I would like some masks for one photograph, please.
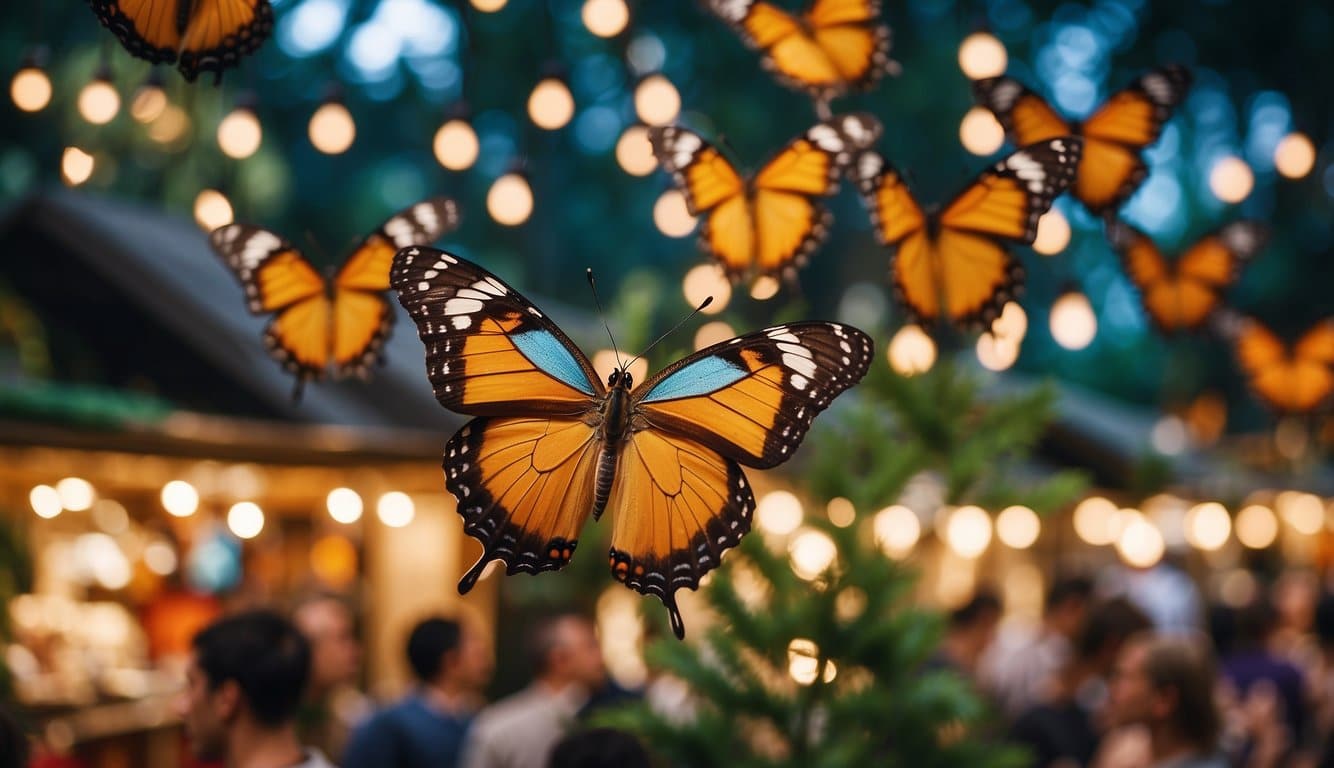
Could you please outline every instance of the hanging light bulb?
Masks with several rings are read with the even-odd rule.
[[[888,357],[891,368],[900,375],[909,376],[927,372],[933,366],[937,356],[936,343],[919,325],[911,324],[902,327],[892,338],[888,347]]]
[[[960,124],[959,134],[961,143],[968,152],[979,156],[988,156],[1000,149],[1005,139],[1005,130],[990,109],[975,105],[966,112]]]
[[[1036,235],[1032,246],[1033,250],[1042,255],[1056,255],[1063,251],[1069,244],[1072,232],[1069,222],[1062,212],[1058,208],[1053,208],[1039,218]]]
[[[696,226],[696,218],[691,215],[684,195],[676,189],[669,189],[662,194],[654,205],[653,216],[657,228],[666,236],[677,238],[683,237],[693,232]]]
[[[752,284],[750,294],[753,300],[764,301],[772,298],[776,296],[782,285],[777,278],[769,275],[763,275],[756,278]]]
[[[109,67],[105,64],[100,67],[95,75],[80,91],[77,101],[78,111],[86,121],[95,125],[103,125],[114,119],[120,108],[120,96],[112,82]]]
[[[643,125],[630,125],[622,134],[615,147],[615,154],[620,167],[627,173],[634,176],[645,176],[652,172],[658,165],[648,138],[648,128]]]
[[[1316,150],[1311,140],[1305,135],[1299,132],[1293,132],[1283,137],[1275,148],[1274,155],[1275,166],[1279,173],[1285,177],[1293,179],[1299,179],[1309,174],[1314,165],[1316,158]]]
[[[573,117],[575,106],[573,96],[565,82],[554,67],[548,67],[549,74],[539,81],[530,94],[527,107],[530,117],[535,125],[546,130],[554,130],[564,127]]]
[[[43,109],[50,103],[53,91],[52,83],[43,66],[43,61],[45,57],[43,49],[37,48],[26,55],[23,62],[11,81],[11,99],[20,110],[26,112],[37,112]]]
[[[499,11],[506,5],[508,0],[471,0],[472,7],[480,11],[490,13]]]
[[[662,125],[672,122],[679,114],[681,103],[679,92],[669,79],[661,74],[653,74],[643,79],[635,89],[634,98],[635,110],[640,120],[649,125]]]
[[[713,301],[701,311],[704,315],[718,314],[727,307],[731,296],[731,283],[722,267],[714,263],[698,265],[688,271],[683,280],[683,293],[688,303],[693,307],[697,307],[708,298],[712,296]]]
[[[69,186],[78,186],[89,180],[95,169],[95,160],[94,156],[77,147],[71,146],[64,150],[61,163],[62,177]]]
[[[169,100],[163,86],[161,78],[157,70],[153,69],[145,80],[136,91],[131,101],[130,113],[134,120],[145,125],[152,123],[164,114],[169,104]]]
[[[506,226],[518,226],[527,220],[531,214],[534,204],[534,197],[529,183],[520,171],[514,170],[498,178],[489,189],[487,196],[487,205],[488,211],[494,220]]]
[[[586,28],[594,35],[605,38],[610,38],[615,36],[625,29],[629,20],[629,10],[624,0],[585,0],[581,14],[582,20]]]
[[[1026,334],[1028,323],[1026,313],[1016,301],[1009,301],[1004,306],[1001,313],[992,324],[990,333],[998,338],[1008,340],[1016,344],[1021,343]]]
[[[356,128],[354,119],[342,100],[340,90],[336,86],[331,88],[327,97],[318,109],[313,113],[308,125],[308,132],[311,143],[319,151],[326,154],[334,155],[344,153],[352,144],[356,135]]]
[[[194,200],[194,214],[197,224],[206,232],[211,232],[220,227],[232,223],[234,216],[233,209],[227,197],[221,191],[206,188],[200,191]]]
[[[1093,341],[1097,331],[1097,318],[1087,297],[1078,290],[1071,289],[1059,296],[1052,305],[1050,316],[1050,331],[1055,341],[1063,348],[1074,351],[1084,349]]]
[[[433,142],[433,151],[439,163],[448,170],[461,171],[468,169],[475,163],[480,151],[480,143],[475,131],[467,119],[466,108],[460,107],[436,132]]]
[[[1011,338],[990,333],[984,333],[978,337],[976,344],[976,354],[980,364],[989,370],[998,372],[1006,370],[1013,366],[1019,356],[1020,346],[1019,342]]]
[[[1226,156],[1216,161],[1211,170],[1209,176],[1210,189],[1217,198],[1226,203],[1238,203],[1247,198],[1254,186],[1254,175],[1248,164],[1238,156]]]
[[[975,80],[1003,75],[1008,63],[1007,51],[1003,43],[993,35],[983,30],[969,35],[961,43],[958,54],[958,61],[961,69],[968,78]]]
[[[234,159],[244,159],[253,155],[262,144],[262,126],[254,108],[254,98],[248,95],[244,95],[237,100],[236,107],[219,122],[216,136],[219,147],[224,154]]]

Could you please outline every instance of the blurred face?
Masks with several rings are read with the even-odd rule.
[[[1107,707],[1109,723],[1113,725],[1146,724],[1163,717],[1164,699],[1155,688],[1144,671],[1149,647],[1143,642],[1132,642],[1125,644],[1114,666],[1109,682]]]
[[[464,624],[461,629],[459,646],[451,659],[446,662],[450,667],[450,672],[465,688],[480,692],[489,683],[494,667],[494,658],[491,647],[484,640],[477,631]]]
[[[338,686],[355,683],[361,663],[361,647],[355,632],[353,619],[348,609],[336,600],[322,600],[304,605],[296,613],[292,619],[311,645],[311,673],[310,688],[314,691],[327,691]]]
[[[239,701],[239,688],[234,681],[226,681],[216,689],[210,689],[207,677],[193,657],[186,674],[186,685],[175,702],[176,712],[181,719],[193,754],[201,760],[218,760],[225,756],[226,738],[226,726],[235,716]]]
[[[554,652],[553,669],[559,672],[562,677],[582,684],[591,689],[601,688],[606,683],[606,673],[599,642],[593,624],[583,620],[570,618],[562,621],[559,629],[561,641]]]

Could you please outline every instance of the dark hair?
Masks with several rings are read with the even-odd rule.
[[[432,617],[419,622],[412,630],[408,638],[406,649],[407,657],[415,678],[424,683],[428,683],[436,679],[442,668],[445,655],[456,650],[460,643],[461,628],[458,622],[440,617]]]
[[[1091,660],[1106,654],[1114,654],[1129,637],[1149,629],[1152,625],[1151,620],[1136,606],[1124,598],[1117,597],[1093,605],[1076,639],[1076,653],[1080,659]]]
[[[1047,594],[1045,601],[1045,610],[1050,611],[1070,600],[1088,601],[1093,595],[1093,581],[1085,576],[1071,576],[1058,579],[1053,582]]]
[[[1182,637],[1159,636],[1146,639],[1147,650],[1144,662],[1144,674],[1155,689],[1172,688],[1176,694],[1176,706],[1170,717],[1173,724],[1190,743],[1201,750],[1213,750],[1217,748],[1221,725],[1221,717],[1214,699],[1214,675],[1213,661],[1204,638],[1198,637],[1192,641]]]
[[[1317,604],[1314,619],[1314,631],[1320,645],[1324,648],[1334,647],[1334,594],[1324,593]]]
[[[13,714],[4,707],[0,705],[0,766],[23,766],[27,764],[28,756],[28,743],[26,734]]]
[[[297,712],[310,671],[310,648],[307,640],[285,617],[270,611],[256,609],[218,620],[195,635],[193,642],[198,664],[207,678],[210,688],[215,689],[228,680],[234,680],[240,688],[250,711],[261,724],[272,728],[291,721]]]
[[[1236,611],[1234,615],[1234,629],[1235,651],[1263,651],[1267,639],[1278,626],[1279,615],[1272,603],[1264,596],[1259,596]]]
[[[989,614],[999,614],[1001,610],[1001,602],[994,592],[987,589],[979,589],[968,602],[952,611],[949,616],[949,627],[956,628],[970,626]]]
[[[626,732],[610,728],[594,728],[583,730],[577,730],[566,735],[552,748],[547,768],[648,768],[651,764],[649,756],[636,737]]]

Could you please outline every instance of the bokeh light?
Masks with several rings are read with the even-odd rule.
[[[837,546],[829,536],[821,531],[813,529],[803,529],[794,535],[789,546],[789,553],[792,570],[798,577],[808,581],[816,579],[832,565],[837,557]]]
[[[1006,370],[1013,366],[1019,357],[1020,347],[1018,342],[1007,337],[998,336],[991,333],[984,333],[979,336],[976,342],[975,349],[979,363],[986,369],[997,372]]]
[[[313,146],[322,153],[332,155],[341,154],[349,149],[356,137],[356,127],[354,119],[345,105],[336,100],[328,100],[313,113],[308,125],[308,135]]]
[[[498,11],[506,6],[508,0],[471,0],[472,6],[479,11],[490,13]]]
[[[50,519],[59,515],[63,510],[60,495],[54,487],[43,484],[32,488],[29,493],[29,503],[35,514],[44,519]]]
[[[1212,167],[1209,174],[1209,186],[1214,195],[1220,200],[1226,203],[1238,203],[1249,197],[1254,185],[1254,175],[1249,165],[1239,157],[1229,155],[1219,159]]]
[[[1309,174],[1314,166],[1316,158],[1316,150],[1311,140],[1305,135],[1301,133],[1290,133],[1280,140],[1274,151],[1274,162],[1276,170],[1283,176],[1292,179],[1302,178]]]
[[[697,307],[710,296],[714,300],[700,312],[704,314],[711,315],[721,313],[727,306],[731,297],[731,283],[722,267],[714,263],[708,263],[691,268],[686,274],[683,280],[683,294],[690,307]]]
[[[130,114],[135,121],[145,125],[152,123],[162,116],[169,104],[168,96],[159,81],[152,77],[140,86],[133,96],[130,106]]]
[[[993,35],[987,32],[976,32],[963,39],[958,52],[958,63],[965,76],[973,80],[998,76],[1005,73],[1008,63],[1008,56],[1004,44]]]
[[[547,77],[538,82],[530,94],[527,105],[529,115],[534,124],[545,130],[554,130],[564,127],[573,117],[575,109],[574,98],[565,82],[557,77]]]
[[[992,521],[986,511],[976,506],[961,506],[949,514],[945,530],[945,541],[958,556],[971,559],[980,556],[989,546],[992,536]]]
[[[50,103],[53,92],[51,80],[44,70],[34,65],[27,65],[18,70],[11,81],[10,96],[17,108],[25,112],[37,112],[43,109]]]
[[[476,161],[480,151],[480,145],[476,133],[468,121],[461,119],[451,119],[440,126],[433,139],[433,152],[438,162],[447,170],[462,171],[471,167]]]
[[[648,137],[648,128],[642,125],[630,125],[622,134],[616,143],[615,154],[619,165],[627,173],[633,176],[646,176],[658,167]]]
[[[852,501],[844,497],[835,497],[826,503],[826,514],[831,523],[837,527],[845,528],[853,524],[856,519],[856,508]]]
[[[1064,293],[1054,301],[1050,313],[1050,332],[1057,344],[1066,349],[1074,351],[1083,349],[1090,345],[1097,334],[1097,318],[1087,296],[1075,289]]]
[[[172,480],[164,485],[160,493],[160,501],[164,509],[171,515],[175,517],[189,517],[197,511],[201,499],[197,490],[191,483],[181,480]]]
[[[751,286],[750,294],[751,298],[760,301],[768,300],[776,296],[779,291],[781,284],[777,278],[767,275],[763,275],[756,278]]]
[[[664,125],[673,121],[679,113],[681,105],[680,95],[673,83],[661,74],[655,74],[643,79],[636,88],[634,94],[634,102],[636,113],[640,120],[649,125]]]
[[[794,494],[783,490],[776,490],[768,493],[761,497],[757,505],[755,515],[756,525],[764,532],[778,536],[785,536],[792,533],[802,524],[804,517],[803,504]]]
[[[61,504],[64,509],[72,511],[86,511],[92,507],[96,499],[96,493],[91,483],[81,477],[66,477],[57,482],[55,486]]]
[[[512,172],[499,177],[492,185],[487,193],[487,208],[494,221],[507,226],[517,226],[527,221],[534,207],[534,198],[531,188],[523,174]]]
[[[980,106],[974,106],[967,111],[961,121],[959,131],[960,140],[965,149],[972,154],[979,156],[988,156],[999,150],[1004,143],[1005,137],[1004,128],[990,110]]]
[[[1068,245],[1071,239],[1072,231],[1068,220],[1058,208],[1053,208],[1039,218],[1036,236],[1032,246],[1033,250],[1040,254],[1049,256],[1061,253]]]
[[[196,196],[193,208],[195,220],[202,230],[209,232],[233,222],[234,212],[229,200],[223,193],[215,189],[203,189]]]
[[[1164,554],[1165,546],[1163,536],[1156,526],[1143,515],[1133,510],[1121,510],[1119,514],[1125,522],[1116,541],[1117,552],[1127,564],[1140,568],[1148,568],[1158,563]]]
[[[1288,524],[1299,533],[1306,535],[1314,535],[1323,529],[1325,521],[1324,504],[1320,497],[1313,494],[1293,491],[1286,491],[1279,494],[1275,500],[1277,511]]]
[[[262,532],[265,522],[265,517],[261,508],[253,502],[245,501],[234,504],[227,513],[227,526],[234,535],[242,539],[252,539]]]
[[[653,217],[655,224],[661,233],[667,236],[676,238],[685,237],[695,230],[697,222],[695,217],[690,214],[684,195],[676,189],[668,189],[660,196],[654,206]]]
[[[581,18],[586,28],[594,35],[605,38],[614,37],[624,30],[629,21],[629,10],[624,0],[585,0],[581,12]]]
[[[1218,502],[1206,502],[1195,505],[1187,512],[1185,520],[1185,535],[1188,542],[1196,548],[1207,551],[1216,551],[1226,543],[1231,533],[1232,521],[1225,507]]]
[[[1237,515],[1234,526],[1237,539],[1243,545],[1252,549],[1266,549],[1276,540],[1279,529],[1277,517],[1269,507],[1259,504],[1252,504],[1242,508]]]
[[[1005,508],[997,516],[995,524],[997,536],[1005,545],[1015,549],[1025,549],[1030,547],[1036,542],[1041,530],[1041,522],[1036,512],[1025,506],[1016,505]]]
[[[620,369],[623,364],[629,364],[628,372],[633,382],[641,382],[646,379],[648,370],[648,362],[643,356],[636,359],[634,355],[627,353],[623,350],[601,349],[594,353],[590,362],[601,381],[606,382],[612,371]]]
[[[890,367],[897,373],[904,376],[911,376],[927,372],[931,369],[937,359],[937,348],[934,340],[917,325],[909,324],[899,329],[891,339],[887,351]]]
[[[993,321],[990,331],[992,335],[1018,344],[1025,338],[1028,327],[1027,313],[1017,301],[1009,301],[1004,306],[999,316]]]
[[[326,497],[326,508],[331,518],[336,522],[343,524],[355,523],[362,517],[364,506],[361,496],[354,490],[344,487],[340,487],[331,490]]]
[[[95,158],[90,154],[75,146],[68,146],[62,153],[61,169],[62,177],[69,186],[77,186],[83,184],[92,176],[96,165]]]
[[[216,136],[219,147],[225,155],[234,159],[244,159],[253,155],[261,146],[263,133],[259,119],[254,109],[247,106],[240,106],[228,113],[219,123]]]
[[[696,351],[706,348],[715,344],[729,340],[737,335],[733,327],[728,323],[721,321],[712,321],[702,325],[696,332],[693,342]]]
[[[77,108],[81,116],[88,122],[95,125],[103,125],[114,119],[120,108],[120,96],[107,74],[101,73],[94,77],[80,90],[77,100]]]
[[[886,555],[898,559],[909,553],[920,539],[921,525],[917,516],[910,508],[900,505],[893,505],[878,511],[873,520],[873,529],[875,541]]]
[[[410,524],[415,517],[415,505],[411,497],[405,493],[397,491],[391,491],[380,496],[377,502],[377,516],[381,523],[391,528],[401,528]]]
[[[1097,546],[1105,546],[1116,541],[1121,532],[1122,524],[1119,510],[1116,505],[1106,498],[1098,496],[1091,496],[1077,504],[1073,513],[1073,522],[1076,533],[1086,543]]]

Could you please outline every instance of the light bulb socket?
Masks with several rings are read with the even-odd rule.
[[[164,85],[164,81],[157,67],[152,67],[140,86],[138,90],[146,90],[151,88],[155,88],[161,90],[165,90]]]
[[[1083,295],[1083,290],[1079,283],[1075,280],[1067,279],[1061,283],[1056,295],[1057,299],[1073,294],[1078,294]]]
[[[324,89],[321,105],[336,104],[345,105],[345,93],[341,83],[335,81],[327,84]]]
[[[528,160],[526,156],[522,156],[511,161],[503,175],[516,175],[522,178],[525,182],[529,182],[529,175],[527,171]]]
[[[233,111],[246,111],[251,113],[255,113],[259,102],[257,94],[251,90],[244,90],[237,95],[234,101]]]
[[[461,120],[465,122],[470,122],[471,116],[471,109],[466,100],[461,99],[448,106],[444,113],[444,118],[446,122],[454,120]]]
[[[32,69],[45,70],[49,59],[49,49],[44,45],[36,45],[28,48],[25,52],[20,63],[20,69]]]
[[[104,82],[108,84],[112,84],[112,71],[109,63],[105,61],[99,65],[91,79],[92,82]]]
[[[548,60],[541,66],[540,71],[541,76],[539,81],[549,79],[554,79],[558,80],[564,84],[568,84],[568,72],[563,62],[556,60]]]

